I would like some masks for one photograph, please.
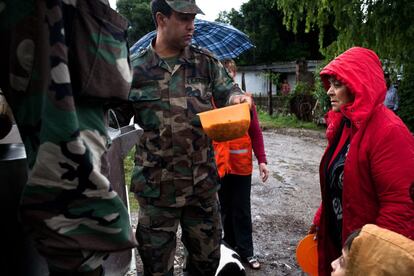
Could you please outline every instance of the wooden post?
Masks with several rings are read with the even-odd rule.
[[[268,80],[269,84],[268,95],[268,113],[270,116],[273,115],[273,110],[272,93],[272,83],[270,75],[272,71],[270,70],[268,71],[269,75]]]

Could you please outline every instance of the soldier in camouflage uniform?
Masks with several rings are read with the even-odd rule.
[[[101,275],[103,262],[110,252],[134,248],[136,244],[126,208],[120,198],[113,190],[105,174],[109,170],[105,155],[110,142],[104,123],[106,103],[111,99],[127,100],[132,78],[128,57],[128,49],[126,43],[127,21],[109,7],[106,0],[12,0],[0,2],[1,62],[0,85],[12,109],[25,146],[29,169],[29,178],[22,197],[22,219],[24,224],[30,227],[38,250],[46,259],[51,275]]]
[[[193,0],[168,1],[162,0],[151,1],[152,14],[157,27],[157,35],[149,47],[131,57],[134,75],[129,99],[133,104],[121,111],[127,120],[127,114],[135,116],[135,120],[145,131],[137,145],[131,190],[135,194],[140,206],[139,221],[136,234],[139,252],[144,265],[144,275],[173,275],[173,267],[176,244],[176,233],[179,223],[182,229],[182,240],[189,253],[187,267],[189,275],[214,275],[219,262],[220,254],[221,229],[218,204],[216,193],[219,187],[217,173],[211,141],[203,131],[197,113],[212,109],[212,99],[218,107],[250,100],[233,82],[230,76],[213,54],[203,49],[190,45],[194,27],[195,14],[202,13]]]

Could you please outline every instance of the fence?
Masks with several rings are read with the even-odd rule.
[[[289,114],[287,113],[295,114],[298,119],[305,121],[310,121],[314,120],[312,112],[315,106],[316,100],[312,95],[308,94],[292,94],[287,96],[272,96],[272,107],[273,111],[272,114]],[[267,112],[269,111],[268,102],[268,96],[263,94],[253,95],[254,100],[257,107]]]
[[[290,101],[290,97],[288,96],[272,96],[272,105],[273,113],[276,114],[283,113],[281,114],[286,114],[290,112],[290,107],[289,103]],[[256,107],[264,111],[268,112],[268,95],[266,94],[255,94],[257,95],[253,95],[254,101],[256,105]]]

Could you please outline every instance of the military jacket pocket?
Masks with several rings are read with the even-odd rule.
[[[198,185],[201,182],[205,182],[208,178],[207,182],[212,182],[210,183],[213,187],[215,185],[218,178],[218,174],[217,169],[214,158],[214,151],[209,147],[197,151],[193,153],[192,157],[193,165],[193,177],[194,185]]]
[[[130,90],[132,74],[129,62],[128,46],[126,41],[128,24],[127,20],[120,15],[108,6],[97,0],[83,0],[77,2],[76,8],[71,15],[74,24],[67,25],[65,30],[68,34],[69,48],[69,66],[74,96],[101,98],[118,98],[126,100]]]
[[[132,173],[130,191],[137,194],[138,196],[152,198],[160,198],[160,184],[162,169],[160,168],[136,165]]]
[[[209,79],[204,77],[191,77],[187,78],[186,87],[185,86],[187,99],[188,109],[196,113],[206,111],[212,109],[212,91]]]
[[[133,106],[135,111],[135,121],[145,130],[152,130],[159,129],[163,127],[163,110],[168,108],[168,103],[163,102],[161,98],[161,92],[158,88],[155,82],[148,82],[148,83],[141,85],[141,87],[137,89],[136,88],[132,89],[129,98],[129,100],[133,102]]]

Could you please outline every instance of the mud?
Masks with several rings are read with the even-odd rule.
[[[323,132],[318,131],[282,129],[274,131],[267,130],[263,132],[268,163],[268,167],[271,173],[267,182],[263,184],[259,179],[257,164],[255,164],[252,180],[251,202],[252,206],[253,234],[255,252],[262,265],[261,270],[252,270],[246,267],[247,275],[257,276],[290,275],[304,275],[296,263],[295,250],[298,242],[307,232],[311,224],[313,216],[320,203],[320,194],[318,176],[319,162],[326,144]],[[175,275],[182,275],[183,249],[179,241],[177,251],[175,265]],[[127,275],[135,275],[138,270],[138,275],[142,275],[142,265],[138,256],[136,269]],[[132,218],[134,226],[136,225],[136,213],[132,213]]]

